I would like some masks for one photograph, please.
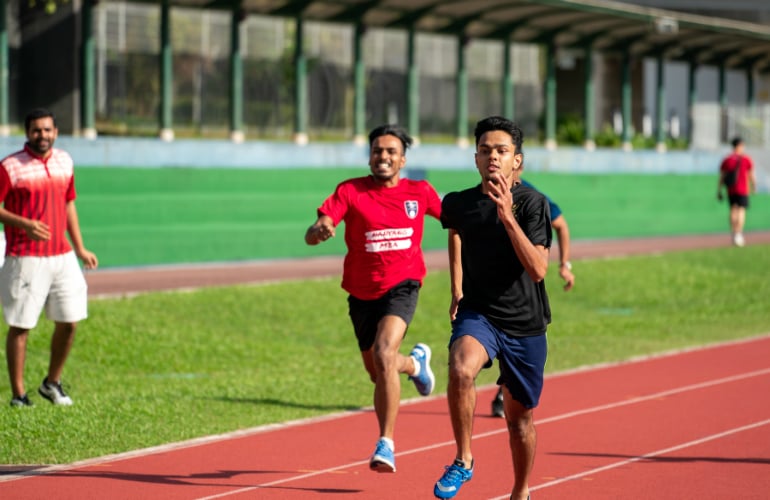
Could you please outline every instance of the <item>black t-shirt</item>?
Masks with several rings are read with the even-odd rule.
[[[530,336],[544,333],[551,320],[550,308],[544,281],[535,283],[527,273],[518,258],[504,226],[499,220],[495,203],[478,186],[461,191],[449,193],[443,198],[441,221],[443,227],[456,230],[461,239],[462,285],[463,297],[459,305],[459,310],[470,309],[483,315],[493,324],[511,336]],[[518,183],[512,188],[514,217],[533,244],[551,248],[552,234],[549,207],[546,197],[537,191]]]

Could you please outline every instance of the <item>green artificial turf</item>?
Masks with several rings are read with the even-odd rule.
[[[210,262],[225,262],[344,254],[343,238],[336,238],[316,247],[308,247],[303,240],[305,230],[315,220],[318,207],[340,181],[350,177],[367,175],[368,169],[277,169],[89,168],[77,170],[78,207],[83,235],[87,246],[98,255],[101,267],[115,267]],[[525,177],[560,205],[569,223],[573,240],[728,232],[727,206],[715,200],[716,178],[706,175],[643,175],[639,174],[579,175],[526,172]],[[470,167],[463,171],[429,170],[424,174],[441,194],[478,184],[478,173]],[[746,225],[747,231],[770,229],[770,196],[764,194],[752,197]],[[428,218],[425,228],[424,249],[445,248],[446,236],[438,221]]]

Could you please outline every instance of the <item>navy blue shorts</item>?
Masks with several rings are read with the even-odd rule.
[[[380,320],[387,315],[394,315],[403,319],[407,326],[411,323],[415,312],[419,294],[420,284],[418,280],[405,280],[392,288],[381,297],[374,300],[361,300],[351,295],[348,297],[349,313],[358,342],[360,352],[368,351],[374,344]]]
[[[469,335],[479,341],[485,349],[490,360],[483,368],[492,367],[492,360],[497,357],[500,369],[500,375],[497,382],[506,386],[515,400],[527,408],[533,408],[538,405],[544,382],[544,369],[547,356],[547,340],[546,333],[532,336],[516,337],[508,335],[493,325],[482,315],[473,311],[464,310],[458,313],[456,319],[452,321],[452,334],[449,345],[462,336]]]

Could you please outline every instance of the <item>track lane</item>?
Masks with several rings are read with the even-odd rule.
[[[755,475],[770,463],[770,406],[761,395],[770,394],[770,335],[746,341],[547,377],[544,399],[536,414],[540,444],[532,484],[535,499],[592,498],[718,498],[709,493],[731,491],[734,498],[753,498],[769,491],[766,475]],[[228,499],[262,498],[271,499],[350,497],[363,500],[387,498],[430,498],[433,484],[455,453],[444,396],[409,401],[401,407],[396,438],[398,471],[394,476],[369,472],[367,459],[377,424],[370,410],[283,426],[275,426],[201,443],[153,450],[149,453],[49,471],[44,475],[0,482],[0,498],[43,498],[55,490],[57,499],[109,498]],[[477,465],[475,478],[464,487],[458,498],[505,498],[512,476],[504,421],[486,416],[494,387],[481,389],[473,441]],[[653,496],[656,486],[666,487]]]

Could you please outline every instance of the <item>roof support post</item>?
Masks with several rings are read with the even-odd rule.
[[[414,141],[415,145],[419,144],[420,118],[419,70],[416,60],[416,29],[412,26],[408,29],[407,62],[407,113],[408,129]]]
[[[509,37],[506,37],[503,42],[504,51],[503,52],[503,72],[501,85],[502,87],[503,115],[510,120],[515,120],[515,88],[512,74],[511,53],[511,41]]]
[[[415,145],[420,144],[420,72],[417,63],[417,32],[412,25],[407,33],[407,52],[406,56],[407,64],[406,99],[407,127]]]
[[[94,2],[90,0],[84,0],[81,9],[81,35],[82,39],[81,50],[81,93],[80,104],[81,110],[82,136],[88,139],[95,139],[97,135],[95,124],[95,61],[94,57],[95,49],[95,42],[93,32],[93,12]]]
[[[160,138],[165,141],[172,141],[174,138],[174,132],[172,128],[173,109],[172,104],[173,97],[172,94],[172,55],[171,38],[170,15],[170,0],[161,0],[160,38],[160,95],[161,99],[160,104]]]
[[[747,95],[747,106],[752,109],[756,107],[755,88],[755,81],[753,68],[750,66],[746,68]]]
[[[466,46],[468,42],[467,38],[462,34],[457,37],[457,64],[456,87],[456,142],[459,147],[468,147],[469,143],[468,136],[468,82],[465,55]]]
[[[557,92],[556,69],[556,47],[553,41],[549,41],[546,46],[546,63],[545,102],[545,147],[549,150],[553,150],[557,148],[556,133],[556,104]]]
[[[230,112],[230,139],[236,143],[242,143],[244,140],[243,123],[243,74],[241,53],[240,46],[240,23],[245,18],[245,13],[240,5],[240,2],[236,2],[232,10],[231,16],[230,37],[231,41],[230,48],[230,94],[229,98]]]
[[[354,48],[353,75],[354,97],[354,143],[360,145],[366,144],[366,94],[365,67],[363,59],[363,38],[365,34],[365,27],[361,22],[355,25],[353,44]]]
[[[687,135],[688,141],[691,145],[694,138],[694,111],[697,100],[696,74],[698,66],[697,62],[691,60],[688,66],[688,103],[687,107],[688,125],[688,131]]]
[[[666,152],[666,135],[665,130],[666,114],[665,109],[666,105],[664,80],[665,72],[665,60],[662,52],[657,55],[657,74],[656,97],[656,150],[659,152]]]
[[[726,67],[724,63],[720,63],[718,67],[718,100],[720,108],[720,140],[727,141],[727,106],[728,102],[727,98],[726,81]]]
[[[8,8],[8,4],[7,0],[0,0],[0,136],[5,137],[10,136],[9,113],[9,52],[6,8]]]
[[[304,20],[300,14],[295,20],[295,39],[294,58],[295,80],[294,84],[295,100],[293,143],[303,145],[308,143],[307,125],[308,102],[307,95],[307,64],[304,49]]]
[[[594,141],[595,131],[595,102],[593,72],[593,50],[591,45],[587,44],[585,48],[584,61],[584,121],[584,148],[590,151],[595,149],[596,145]]]
[[[621,75],[621,103],[622,125],[622,148],[627,151],[632,150],[632,95],[631,72],[631,55],[627,53],[622,57],[621,66],[622,64]]]
[[[721,62],[718,67],[718,101],[721,107],[724,108],[728,105],[727,97],[726,74],[726,66]]]

